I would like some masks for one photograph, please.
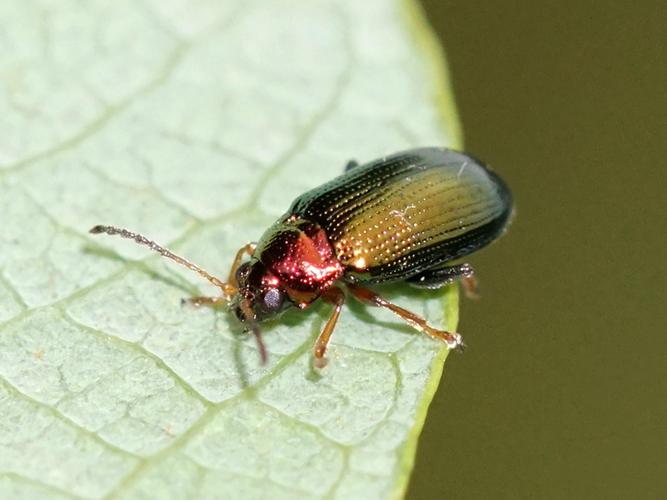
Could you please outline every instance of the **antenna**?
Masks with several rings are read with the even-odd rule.
[[[151,249],[187,268],[197,273],[222,290],[224,295],[228,299],[237,292],[237,288],[220,280],[193,263],[175,254],[166,248],[149,239],[138,233],[132,232],[126,229],[112,226],[97,225],[89,230],[90,233],[95,234],[105,233],[109,235],[118,235],[124,238],[134,240],[136,243],[147,246]]]
[[[253,334],[255,337],[260,356],[261,364],[266,365],[268,357],[265,345],[262,339],[260,327],[256,319],[249,302],[248,299],[242,299],[239,305],[247,323],[249,323]]]

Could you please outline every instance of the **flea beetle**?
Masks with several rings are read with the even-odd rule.
[[[299,196],[283,216],[267,229],[257,243],[248,243],[237,252],[226,281],[213,276],[201,268],[139,234],[113,226],[97,225],[89,232],[116,235],[131,239],[196,272],[220,289],[221,295],[213,297],[194,297],[188,300],[196,306],[226,304],[248,332],[253,331],[263,363],[267,356],[258,324],[292,307],[304,309],[319,298],[333,305],[332,313],[313,346],[314,364],[320,368],[326,364],[325,354],[346,296],[345,292],[364,303],[388,309],[417,330],[446,343],[448,348],[464,347],[460,334],[431,327],[423,318],[384,299],[368,287],[380,283],[404,282],[419,288],[438,288],[459,279],[470,294],[475,292],[474,272],[468,263],[453,263],[494,241],[507,227],[512,211],[512,195],[504,181],[486,166],[467,154],[443,148],[420,148],[405,151],[361,165],[354,161],[348,163],[342,175]]]

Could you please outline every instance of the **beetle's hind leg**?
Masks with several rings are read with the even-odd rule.
[[[438,340],[444,341],[450,349],[454,349],[463,350],[465,346],[460,334],[437,329],[431,326],[421,317],[401,307],[391,303],[381,297],[371,290],[352,284],[347,284],[350,291],[357,299],[363,302],[374,306],[387,308],[400,317],[407,323],[417,330],[425,333],[431,337]]]
[[[348,161],[344,169],[345,172],[347,172],[353,169],[358,167],[360,165],[356,160],[352,159]]]
[[[479,298],[478,284],[472,266],[466,263],[457,265],[428,270],[407,279],[406,282],[417,288],[438,289],[456,281],[460,281],[468,298]]]

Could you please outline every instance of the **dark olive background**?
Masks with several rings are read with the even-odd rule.
[[[659,1],[617,2],[576,1],[502,2],[423,0],[426,11],[446,50],[465,137],[465,149],[488,162],[508,180],[515,194],[517,214],[509,233],[497,243],[470,259],[480,277],[482,300],[462,303],[460,328],[470,349],[447,360],[444,377],[427,418],[408,494],[410,499],[549,498],[667,498],[667,306],[665,302],[667,209],[665,164],[667,152],[667,9]]]

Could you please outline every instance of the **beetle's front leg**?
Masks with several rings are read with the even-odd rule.
[[[206,296],[197,296],[186,299],[182,299],[181,303],[183,304],[187,302],[196,307],[199,307],[203,305],[216,306],[228,302],[231,296],[237,291],[238,285],[236,278],[236,272],[238,269],[245,254],[252,255],[256,247],[256,243],[252,242],[245,245],[238,250],[232,264],[227,282],[224,284],[223,295],[214,297]]]
[[[228,278],[227,283],[235,287],[239,285],[236,278],[236,273],[241,264],[244,255],[252,255],[255,250],[257,245],[254,241],[250,243],[248,243],[239,249],[236,254],[230,270]]]
[[[425,333],[431,337],[438,340],[444,341],[450,349],[464,350],[465,345],[459,333],[437,329],[429,325],[424,319],[405,309],[389,302],[370,290],[353,284],[348,283],[347,286],[352,293],[358,300],[371,305],[388,309],[403,319],[404,321],[417,330]]]
[[[333,332],[341,311],[345,298],[344,292],[336,286],[332,286],[323,293],[320,297],[325,301],[334,305],[334,308],[331,315],[317,339],[313,347],[314,366],[320,369],[326,366],[326,359],[325,354]]]
[[[185,299],[181,299],[181,304],[188,303],[196,307],[199,307],[203,305],[214,306],[227,303],[227,298],[224,296],[217,296],[213,297],[209,296],[198,296]]]
[[[467,263],[457,265],[444,267],[424,271],[406,280],[411,285],[418,288],[437,289],[447,285],[456,281],[460,281],[468,298],[479,298],[478,285],[472,266]]]

